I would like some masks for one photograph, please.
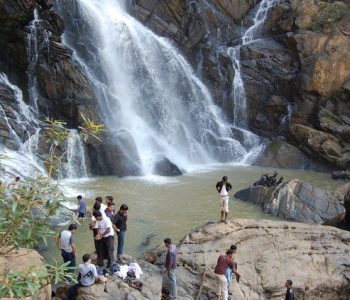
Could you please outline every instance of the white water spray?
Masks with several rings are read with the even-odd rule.
[[[66,22],[65,42],[76,51],[77,58],[84,67],[88,78],[93,84],[103,118],[109,130],[117,136],[126,132],[135,146],[134,154],[139,158],[144,174],[153,173],[154,160],[157,156],[164,155],[181,168],[185,169],[209,163],[239,161],[248,153],[237,140],[233,139],[230,125],[225,122],[221,110],[214,105],[209,91],[197,77],[184,58],[167,39],[157,36],[121,9],[119,1],[79,0],[74,3],[68,0],[56,1],[56,7]]]

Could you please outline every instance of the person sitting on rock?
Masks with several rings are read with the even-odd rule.
[[[232,281],[233,269],[229,266],[226,270],[226,274],[225,274],[228,284],[228,291],[230,286],[230,285]],[[234,258],[235,255],[237,251],[237,246],[234,244],[230,246],[230,250],[234,251],[233,252],[232,257]],[[234,268],[237,272],[237,264],[238,263],[234,262]],[[236,275],[237,282],[239,282],[239,279]],[[229,295],[231,295],[230,291],[229,290]]]
[[[95,265],[91,263],[91,255],[89,254],[84,254],[82,258],[84,263],[79,265],[78,283],[70,287],[68,291],[68,300],[75,300],[77,295],[78,288],[83,287],[88,287],[92,285],[96,282],[104,281],[105,279],[104,277],[97,274],[97,270]]]
[[[12,189],[18,189],[20,186],[20,179],[22,179],[18,176],[16,177],[14,177],[16,178],[7,184],[7,188]]]
[[[294,300],[294,291],[292,287],[293,282],[291,281],[293,280],[288,279],[285,284],[285,288],[287,288],[285,299],[286,300]]]
[[[217,261],[217,264],[214,271],[216,278],[217,282],[216,293],[217,300],[228,300],[228,284],[226,276],[225,276],[227,268],[230,267],[235,275],[236,275],[237,280],[239,280],[240,276],[238,272],[236,270],[234,266],[235,264],[233,260],[232,261],[233,252],[230,248],[226,253],[226,255],[220,255]]]
[[[222,181],[217,182],[216,186],[216,190],[217,190],[220,196],[221,216],[220,222],[227,222],[227,218],[229,210],[229,191],[232,189],[232,185],[226,180],[228,180],[227,176],[223,176]]]

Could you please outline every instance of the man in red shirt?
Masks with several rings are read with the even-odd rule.
[[[228,285],[226,275],[226,269],[230,266],[238,279],[240,276],[236,269],[234,267],[234,262],[232,258],[233,254],[233,250],[229,249],[226,253],[226,255],[220,255],[217,261],[217,264],[214,271],[217,281],[217,287],[216,292],[217,300],[220,300],[220,298],[223,300],[228,300]]]

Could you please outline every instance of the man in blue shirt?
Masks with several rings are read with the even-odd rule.
[[[164,241],[165,245],[168,249],[166,256],[166,259],[164,265],[163,287],[164,291],[169,294],[169,299],[176,299],[177,295],[176,275],[175,271],[177,267],[176,248],[176,246],[172,244],[172,242],[170,238],[166,238]]]
[[[80,194],[78,197],[77,195],[78,203],[78,218],[83,218],[85,217],[86,209],[86,202],[82,197]]]

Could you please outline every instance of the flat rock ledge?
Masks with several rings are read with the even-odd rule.
[[[203,226],[188,233],[178,245],[178,262],[179,266],[177,275],[179,299],[199,299],[204,300],[215,299],[215,282],[213,270],[219,255],[224,253],[234,242],[238,247],[236,259],[241,277],[240,284],[234,282],[230,288],[233,293],[232,298],[236,300],[241,299],[257,300],[266,299],[282,299],[285,293],[284,284],[286,279],[292,279],[296,290],[296,299],[350,299],[350,232],[327,226],[306,224],[282,221],[237,219],[226,224],[214,223]],[[157,265],[163,264],[165,256],[165,249],[159,248],[145,254],[144,258]]]

